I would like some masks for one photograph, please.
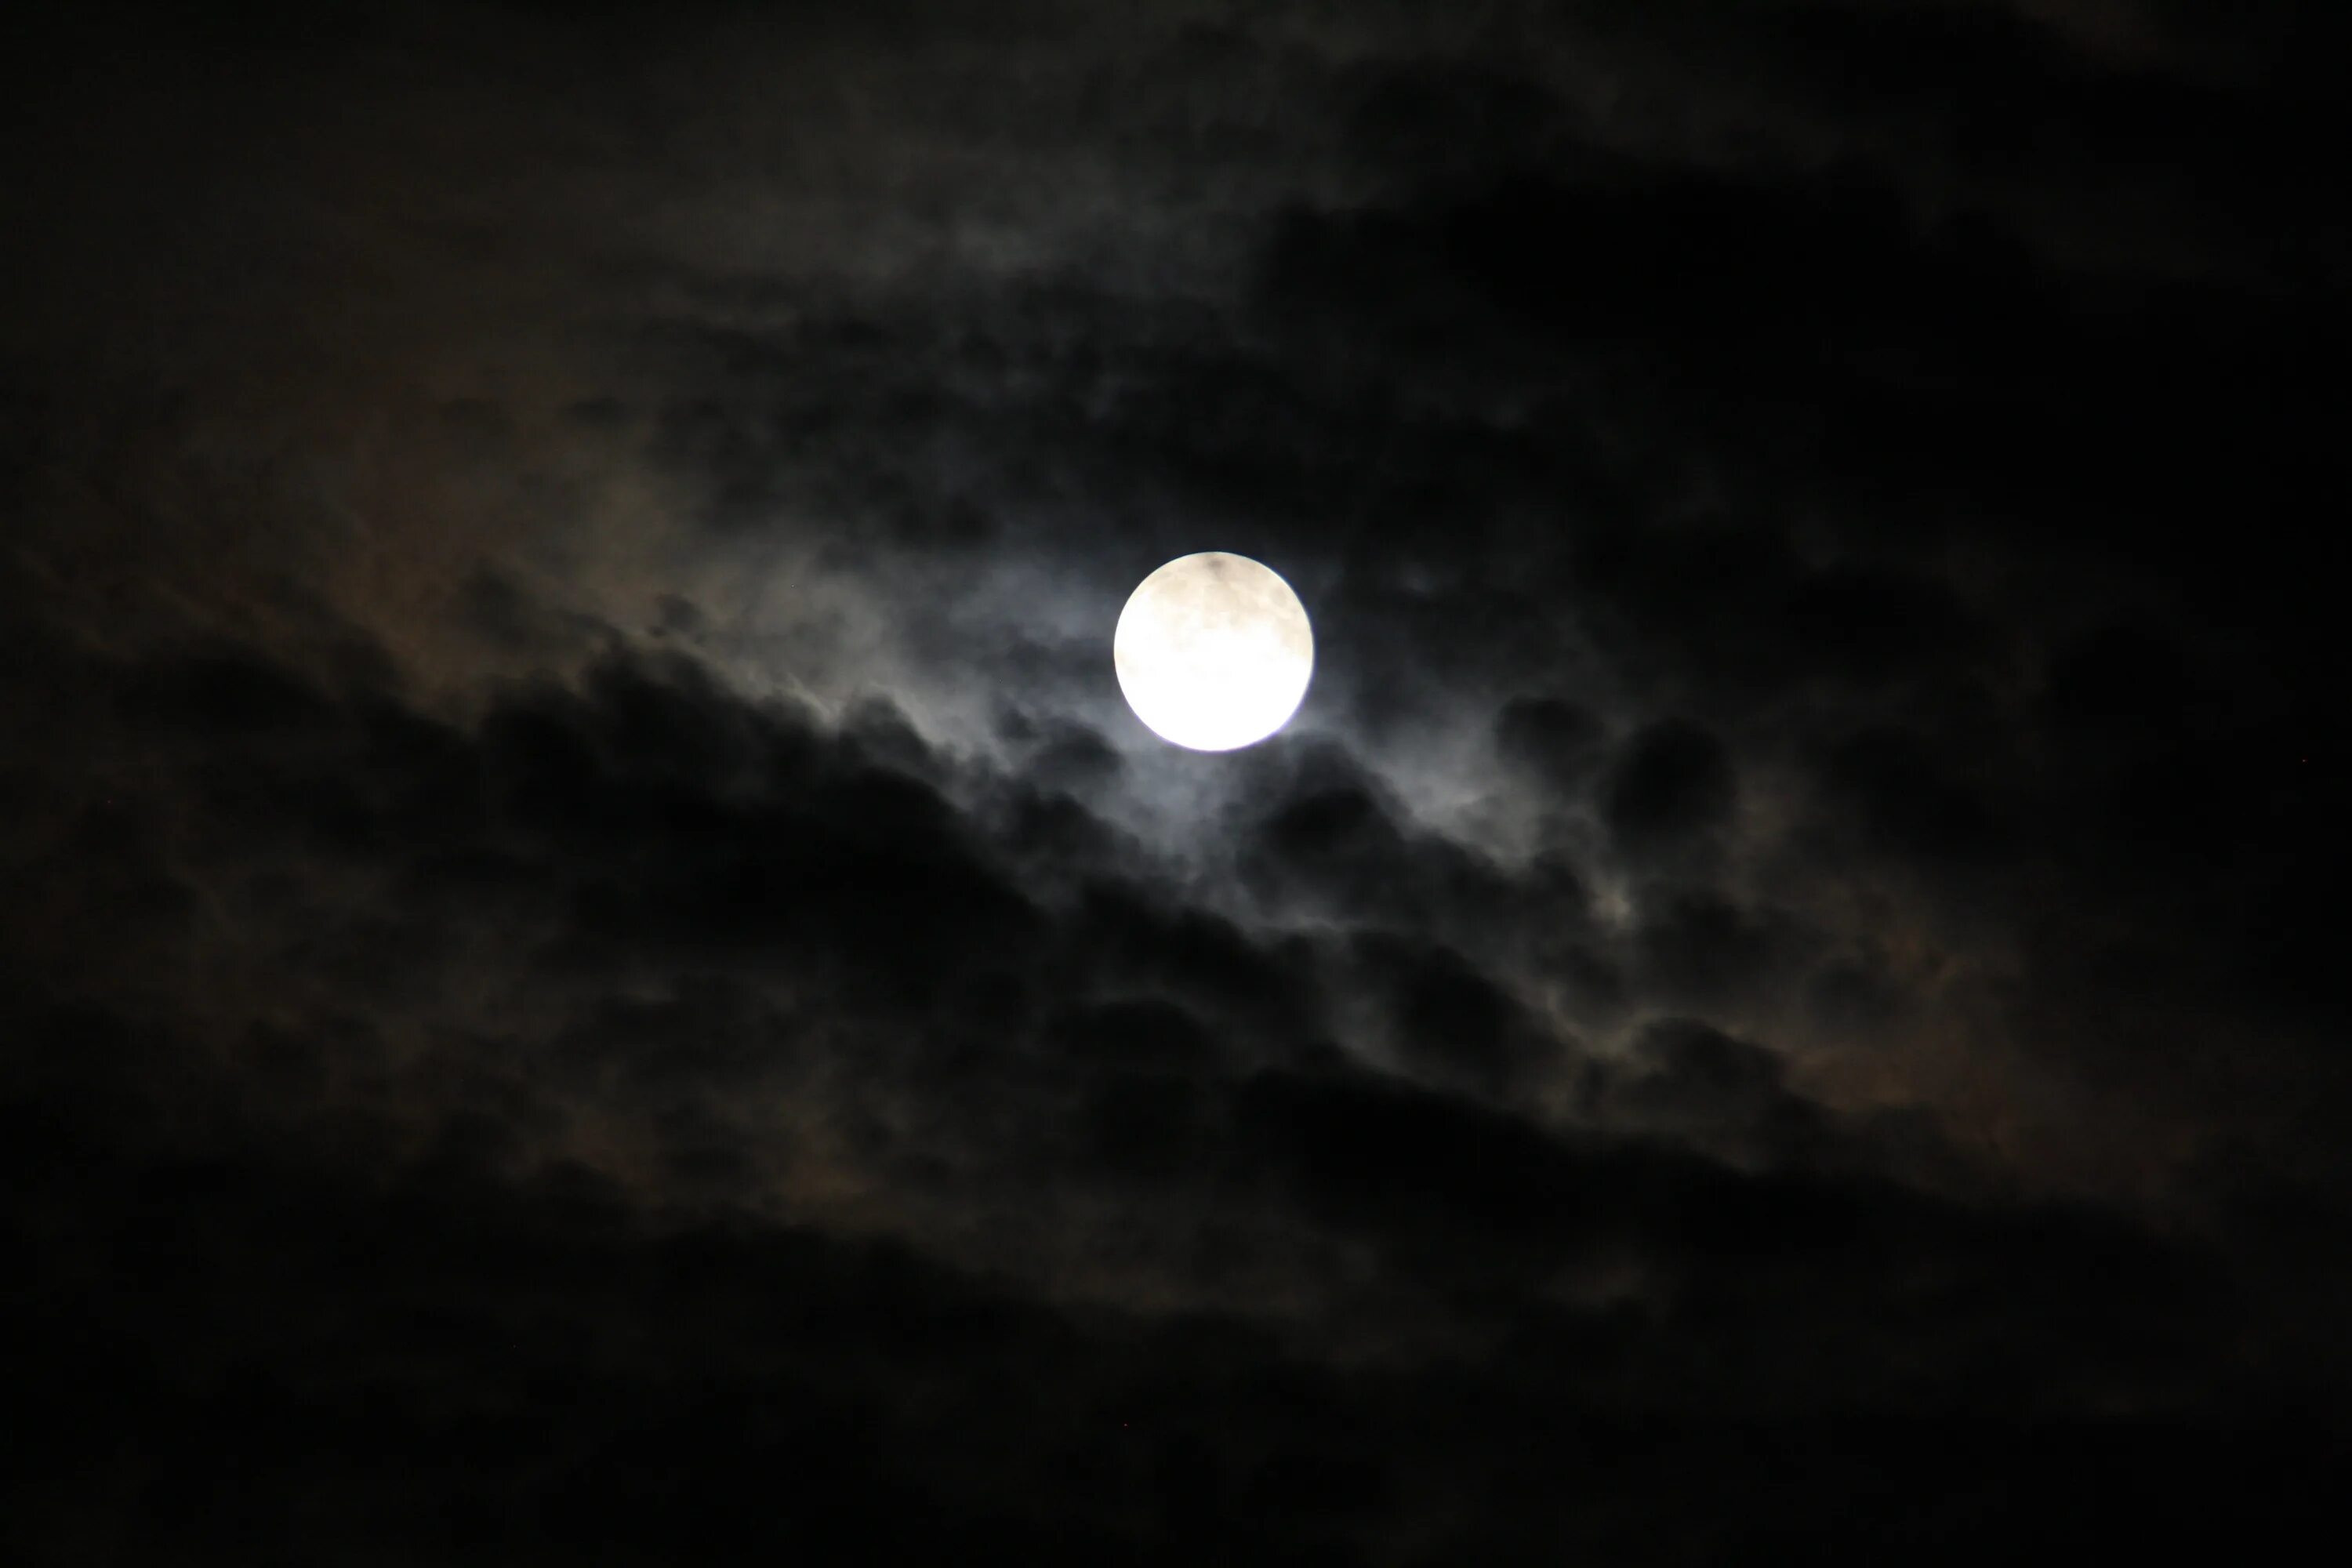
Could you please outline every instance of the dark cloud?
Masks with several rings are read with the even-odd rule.
[[[1603,725],[1591,710],[1558,698],[1519,697],[1506,702],[1496,720],[1496,750],[1507,760],[1529,769],[1543,784],[1563,792],[1581,784],[1596,761],[1603,736]]]
[[[1710,731],[1685,721],[1664,720],[1633,737],[1612,769],[1604,791],[1603,806],[1608,823],[1621,843],[1634,849],[1680,840],[1724,825],[1737,801],[1737,782],[1726,746]]]
[[[451,1562],[959,1556],[1040,1562],[1979,1561],[2030,1537],[2079,1551],[2263,1553],[2311,1530],[2343,1453],[2351,1193],[2336,932],[2347,860],[2328,558],[2346,243],[2325,7],[2038,0],[1580,4],[1067,10],[628,5],[91,12],[10,64],[27,133],[11,144],[0,377],[0,1226],[21,1425],[41,1439],[4,1500],[12,1559]],[[1121,594],[1161,559],[1241,549],[1283,570],[1317,618],[1317,681],[1289,732],[1240,754],[1178,753],[1132,722],[1104,655]]]

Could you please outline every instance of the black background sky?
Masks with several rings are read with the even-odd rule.
[[[1052,1564],[1938,1562],[2200,1548],[2255,1561],[2331,1514],[2352,1411],[2352,1063],[2346,1055],[2340,641],[2347,11],[2324,0],[1656,0],[869,4],[96,8],[7,50],[1,181],[0,1319],[13,1443],[0,1543],[19,1562],[444,1564],[989,1561]],[[1165,558],[1236,549],[1285,573],[1317,619],[1317,684],[1283,736],[1222,757],[1160,745],[1120,701],[1108,641],[1127,589]]]

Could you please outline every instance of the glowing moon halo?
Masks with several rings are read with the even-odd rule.
[[[1189,749],[1213,752],[1234,750],[1262,741],[1280,730],[1298,709],[1312,674],[1315,644],[1308,618],[1298,597],[1278,574],[1246,557],[1217,551],[1181,556],[1157,568],[1133,591],[1120,616],[1114,637],[1114,663],[1122,691],[1140,721],[1162,739]]]

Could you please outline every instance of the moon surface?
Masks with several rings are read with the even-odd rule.
[[[1114,632],[1114,663],[1123,694],[1141,721],[1162,739],[1194,751],[1221,752],[1248,746],[1273,735],[1290,720],[1305,696],[1314,667],[1314,638],[1304,605],[1282,577],[1255,560],[1229,552],[1207,552],[1172,559],[1148,575],[1129,598]]]

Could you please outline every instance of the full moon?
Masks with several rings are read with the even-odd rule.
[[[1114,664],[1124,696],[1141,721],[1162,739],[1193,750],[1222,752],[1253,744],[1278,731],[1295,713],[1307,689],[1315,658],[1312,630],[1301,601],[1281,576],[1254,559],[1211,551],[1176,558],[1154,571],[1137,586],[1121,613],[1114,637]]]

